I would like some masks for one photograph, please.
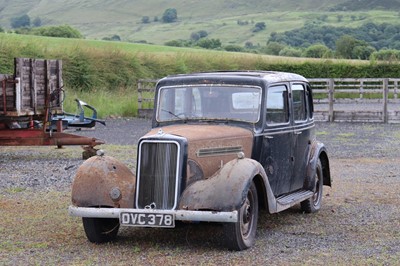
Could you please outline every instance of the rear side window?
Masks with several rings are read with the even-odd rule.
[[[292,87],[293,107],[293,117],[294,121],[303,121],[307,120],[307,107],[306,92],[304,86],[301,84],[293,84]]]
[[[306,92],[307,99],[307,103],[309,114],[308,114],[310,119],[312,119],[314,114],[313,99],[311,89],[308,85],[307,87]]]
[[[289,121],[288,108],[288,90],[286,86],[282,85],[268,87],[266,108],[267,110],[266,114],[266,118],[267,124],[275,124],[286,123]]]

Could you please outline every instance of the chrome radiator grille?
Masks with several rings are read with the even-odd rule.
[[[174,209],[176,205],[178,184],[179,166],[180,151],[179,144],[174,141],[161,141],[146,140],[141,142],[139,149],[137,185],[136,206],[140,208],[167,209]]]

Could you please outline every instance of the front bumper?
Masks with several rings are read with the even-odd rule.
[[[174,210],[161,210],[145,209],[113,208],[99,208],[83,207],[69,206],[69,214],[72,216],[94,218],[120,218],[120,212],[141,213],[155,213],[174,214],[176,220],[185,221],[208,222],[238,222],[238,211],[227,212],[207,211]]]

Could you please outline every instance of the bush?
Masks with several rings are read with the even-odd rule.
[[[121,39],[119,35],[114,35],[110,37],[106,37],[102,38],[102,40],[111,41],[121,41]]]
[[[36,28],[31,30],[32,34],[36,35],[52,37],[71,38],[83,38],[82,34],[76,29],[75,29],[68,25],[63,25],[61,26],[53,26]]]
[[[141,20],[141,21],[143,24],[147,24],[150,23],[150,18],[147,16],[143,16]]]
[[[238,45],[226,45],[228,46],[224,46],[224,50],[232,52],[244,52],[244,48]]]
[[[197,46],[207,49],[216,49],[220,48],[222,44],[221,43],[219,39],[203,39],[205,38],[201,39],[197,42]]]
[[[183,40],[171,40],[166,42],[163,44],[167,46],[180,47],[185,47],[190,46],[187,41]]]
[[[372,53],[371,55],[371,59],[373,60],[390,61],[388,62],[395,61],[399,61],[400,59],[400,50],[395,50],[385,49],[383,50],[377,51]]]
[[[259,22],[257,23],[256,23],[252,31],[254,32],[258,32],[263,30],[267,27],[266,26],[265,22]]]
[[[301,57],[302,53],[302,51],[298,49],[291,47],[285,47],[279,52],[279,56],[294,57]]]

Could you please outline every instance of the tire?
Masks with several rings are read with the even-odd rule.
[[[313,182],[313,186],[312,190],[314,194],[313,195],[312,197],[302,202],[301,203],[301,210],[307,213],[313,213],[318,211],[321,207],[323,191],[323,177],[322,166],[320,160],[319,160],[317,164],[316,174],[315,174]]]
[[[257,190],[254,182],[252,182],[246,194],[247,195],[242,205],[238,210],[238,216],[239,220],[234,223],[224,223],[224,233],[226,242],[226,246],[231,250],[241,251],[249,248],[254,245],[257,226],[258,214],[258,201]]]
[[[83,226],[87,237],[90,242],[95,243],[102,243],[109,242],[115,239],[117,235],[119,228],[119,220],[111,218],[89,218],[83,217]]]

